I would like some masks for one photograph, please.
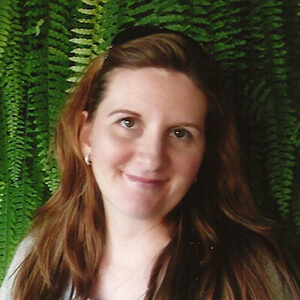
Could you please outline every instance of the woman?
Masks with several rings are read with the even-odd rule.
[[[234,128],[226,101],[221,93],[208,57],[195,41],[181,33],[154,27],[137,27],[124,31],[115,38],[109,51],[92,61],[62,113],[56,136],[56,153],[62,181],[57,192],[37,214],[32,231],[20,246],[3,287],[7,298],[13,290],[13,299],[147,299],[298,299],[300,294],[296,276],[287,267],[272,237],[271,226],[256,214],[250,193],[241,169]]]

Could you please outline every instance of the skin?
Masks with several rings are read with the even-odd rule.
[[[193,182],[201,164],[205,148],[204,131],[205,127],[206,101],[204,94],[185,74],[157,68],[131,69],[115,69],[111,75],[106,95],[98,108],[92,121],[87,121],[87,112],[83,113],[83,128],[80,135],[83,155],[90,154],[94,174],[102,194],[108,229],[107,250],[101,269],[99,287],[93,299],[125,299],[123,295],[128,295],[128,299],[138,299],[146,289],[153,261],[158,252],[167,244],[170,238],[163,219],[182,199]]]

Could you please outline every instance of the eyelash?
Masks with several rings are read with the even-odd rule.
[[[190,132],[184,129],[173,129],[175,130],[171,131],[170,136],[172,136],[173,137],[181,140],[191,138],[192,136]],[[180,137],[179,138],[176,134],[180,132],[181,134],[183,131],[184,135],[185,136]]]
[[[124,118],[123,117],[120,121],[120,123],[123,127],[128,129],[132,129],[139,124],[138,123],[138,122],[132,118],[128,117]],[[131,126],[127,126],[129,125],[125,123],[128,123],[129,122],[134,124]]]
[[[192,135],[188,130],[180,128],[176,129],[175,129],[170,132],[169,136],[173,137],[179,140],[183,140],[188,139],[192,137]],[[126,128],[127,129],[135,129],[138,125],[138,121],[131,117],[127,117],[123,118],[119,121],[122,127]],[[183,133],[183,136],[177,136],[178,133]],[[128,126],[128,123],[133,123],[132,126]]]

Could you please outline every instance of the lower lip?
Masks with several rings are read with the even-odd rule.
[[[131,175],[125,174],[129,181],[139,186],[147,188],[158,188],[162,186],[165,182],[166,181],[158,180],[149,180],[139,177]]]

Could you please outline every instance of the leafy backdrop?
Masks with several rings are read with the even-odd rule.
[[[232,100],[244,156],[245,165],[258,207],[263,213],[287,228],[286,233],[292,232],[292,239],[299,242],[300,222],[300,203],[299,166],[300,146],[299,137],[300,129],[299,88],[300,68],[299,9],[298,0],[216,0],[212,1],[204,0],[127,0],[1,0],[0,7],[0,283],[3,278],[16,246],[27,231],[34,211],[49,198],[57,186],[58,178],[52,152],[48,150],[56,118],[72,83],[90,59],[107,48],[113,35],[121,28],[135,24],[158,24],[188,33],[205,46],[220,64],[224,82]]]

